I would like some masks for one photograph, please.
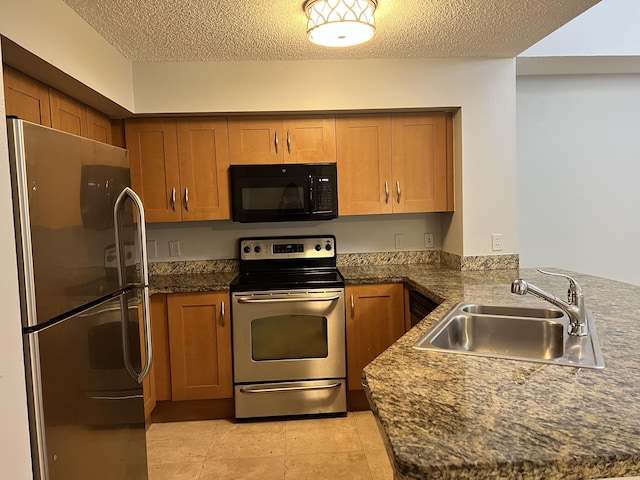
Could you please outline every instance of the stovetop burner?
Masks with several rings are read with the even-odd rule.
[[[239,240],[240,258],[240,274],[231,282],[231,291],[246,291],[268,290],[344,287],[344,279],[336,267],[336,245],[335,236],[325,235],[323,236],[300,236],[243,238]]]

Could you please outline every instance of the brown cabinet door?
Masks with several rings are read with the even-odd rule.
[[[51,123],[52,128],[76,135],[87,137],[88,130],[87,127],[87,115],[85,105],[53,89],[50,89]]]
[[[345,290],[347,302],[346,323],[347,346],[348,384],[349,390],[362,390],[361,376],[363,368],[404,334],[404,317],[403,284],[372,284],[370,285],[347,286]]]
[[[224,117],[217,118],[186,118],[177,120],[178,142],[182,204],[182,220],[208,220],[231,219],[228,175],[229,157],[227,134],[227,123]]]
[[[284,163],[313,163],[336,162],[335,117],[310,116],[308,117],[294,117],[284,120],[282,128],[284,140]]]
[[[148,375],[144,378],[142,384],[143,390],[145,419],[149,418],[156,405],[157,398],[156,394],[155,371],[153,364],[152,367],[149,371]],[[142,361],[143,366],[146,362],[146,352],[144,338],[144,331],[143,312],[142,305],[139,305],[138,310],[138,316],[140,320],[139,325]],[[154,355],[155,357],[155,346],[152,345]],[[154,362],[153,357],[151,362]]]
[[[280,118],[272,117],[232,117],[228,118],[230,164],[264,164],[283,163],[283,153],[287,147],[286,137],[282,138],[282,122]]]
[[[427,113],[392,114],[391,119],[393,191],[393,213],[430,212],[447,210],[447,173],[449,167],[447,161],[447,112],[432,112]]]
[[[125,122],[126,145],[129,151],[132,187],[141,197],[145,206],[146,220],[150,222],[181,222],[181,200],[176,123],[175,119],[132,119]]]
[[[150,307],[152,330],[153,360],[152,368],[155,378],[155,397],[157,401],[171,400],[171,376],[169,346],[169,342],[166,294],[156,294],[151,296]]]
[[[12,115],[31,122],[51,127],[51,122],[49,96],[49,90],[47,86],[3,64],[3,74],[6,115]]]
[[[112,130],[110,118],[103,114],[88,107],[86,108],[87,120],[87,138],[109,144],[113,144],[112,139]]]
[[[392,212],[393,191],[391,167],[390,128],[390,115],[371,115],[369,116],[348,116],[336,118],[336,132],[339,210],[341,215],[379,214]]]
[[[186,400],[232,398],[233,390],[231,344],[231,330],[228,314],[225,310],[228,305],[228,293],[203,293],[171,294],[167,296],[172,392],[172,400]]]

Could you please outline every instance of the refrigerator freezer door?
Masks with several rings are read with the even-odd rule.
[[[23,327],[41,325],[53,318],[61,316],[80,306],[100,299],[120,288],[114,259],[115,245],[113,207],[120,192],[130,184],[128,152],[122,149],[11,118],[7,123],[16,227],[24,301],[29,307],[28,315],[23,315]],[[136,272],[139,247],[135,245],[136,234],[131,202],[127,201],[121,210],[123,221],[122,235],[130,282],[139,282]]]
[[[121,295],[38,332],[25,336],[29,345],[31,376],[30,403],[37,406],[38,414],[33,420],[40,424],[32,427],[39,429],[39,445],[35,435],[33,448],[38,450],[42,471],[48,472],[47,480],[116,480],[147,480],[143,387],[129,373],[125,367],[124,355],[127,350],[136,368],[140,370],[141,360],[140,328],[138,314],[141,291],[133,289]],[[126,306],[127,315],[121,316],[121,302]],[[123,338],[128,338],[128,348],[123,348]]]

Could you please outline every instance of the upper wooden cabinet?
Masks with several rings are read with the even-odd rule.
[[[403,286],[400,282],[396,284],[375,284],[346,286],[345,291],[347,302],[346,327],[347,351],[347,368],[348,390],[363,390],[361,379],[363,368],[405,333]]]
[[[47,86],[3,64],[3,74],[6,115],[13,115],[30,122],[51,127],[51,121],[49,97],[49,90]]]
[[[6,114],[16,116],[22,119],[73,134],[110,144],[112,143],[111,122],[107,116],[87,106],[80,102],[57,91],[5,65],[4,70],[5,98]]]
[[[111,119],[107,116],[89,107],[86,107],[87,127],[87,137],[100,142],[120,146],[113,142],[112,133],[112,128]]]
[[[132,119],[125,122],[126,145],[130,153],[132,188],[142,196],[148,222],[176,222],[184,220],[210,220],[230,218],[230,206],[228,176],[229,159],[226,122],[225,118],[203,118],[156,119]]]
[[[390,115],[361,115],[336,118],[338,186],[339,215],[375,214],[392,213],[391,184]]]
[[[372,115],[341,116],[336,119],[338,163],[339,207],[342,215],[449,211],[453,209],[453,167],[451,145],[451,124],[450,115],[444,112],[422,112],[418,113],[399,113]]]
[[[311,163],[336,162],[335,121],[333,116],[315,116],[267,117],[232,117],[228,118],[230,159],[230,164]]]
[[[76,135],[80,136],[87,137],[87,115],[85,105],[61,93],[51,89],[50,94],[51,118],[51,124],[52,128]]]

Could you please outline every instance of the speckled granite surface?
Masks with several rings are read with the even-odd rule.
[[[436,266],[396,266],[387,273],[384,268],[360,268],[342,269],[349,283],[404,280],[444,303],[364,369],[364,383],[372,408],[381,428],[398,479],[592,479],[640,474],[640,287],[589,276],[574,274],[584,290],[587,307],[593,312],[606,364],[603,371],[415,350],[411,346],[460,300],[489,304],[545,306],[545,302],[531,297],[521,297],[510,294],[510,281],[520,276],[540,287],[561,297],[567,286],[564,279],[546,277],[531,269],[484,272],[463,272]]]
[[[354,258],[339,267],[348,284],[404,282],[443,304],[364,369],[365,389],[384,437],[397,479],[516,479],[575,480],[640,475],[640,287],[574,273],[584,291],[586,304],[593,312],[606,364],[604,371],[414,350],[411,346],[460,300],[488,304],[546,306],[546,302],[527,296],[521,297],[510,294],[510,281],[520,276],[562,298],[568,284],[564,279],[546,277],[533,270],[462,271],[437,264],[403,264],[372,265]],[[151,293],[226,290],[236,272],[229,271],[220,273],[157,275],[151,277]]]
[[[220,273],[207,273],[160,275],[152,275],[150,278],[150,294],[171,293],[206,292],[209,291],[224,291],[229,290],[229,285],[237,273],[235,272],[224,272]]]

